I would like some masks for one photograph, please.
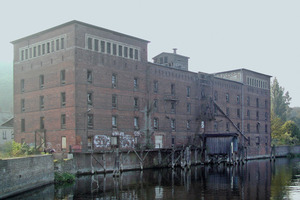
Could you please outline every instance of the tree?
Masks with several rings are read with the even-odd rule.
[[[279,83],[277,79],[275,77],[274,79],[271,86],[271,112],[275,114],[277,116],[283,121],[286,121],[287,117],[288,114],[290,110],[289,106],[290,104],[291,98],[288,91],[286,92],[284,91],[285,89],[279,85]]]

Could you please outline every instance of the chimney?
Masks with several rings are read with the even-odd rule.
[[[173,48],[173,53],[176,54],[177,48]]]

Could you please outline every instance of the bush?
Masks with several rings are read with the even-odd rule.
[[[70,173],[64,172],[65,173],[55,172],[55,183],[62,184],[67,183],[71,183],[75,181],[75,175]]]
[[[23,144],[15,142],[16,141],[9,141],[11,142],[7,142],[2,146],[0,156],[3,157],[19,157],[36,154],[37,152],[34,147],[30,147],[28,144],[24,143]]]

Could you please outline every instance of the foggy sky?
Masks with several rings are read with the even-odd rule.
[[[300,70],[300,30],[299,26],[300,16],[300,1],[292,0],[285,1],[279,0],[253,0],[249,1],[233,0],[188,0],[184,1],[170,0],[153,0],[149,1],[135,0],[113,0],[109,1],[99,0],[73,1],[69,0],[60,1],[56,0],[49,1],[31,0],[23,1],[12,0],[1,3],[0,19],[1,23],[0,52],[0,63],[12,63],[13,57],[12,41],[61,24],[73,20],[77,20],[151,41],[148,47],[148,60],[152,61],[153,57],[162,52],[172,52],[172,48],[178,48],[178,54],[190,57],[189,67],[190,71],[211,73],[241,68],[245,68],[276,77],[281,85],[289,92],[292,99],[291,106],[300,106],[300,96],[298,79]]]

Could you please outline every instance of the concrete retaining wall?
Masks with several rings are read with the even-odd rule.
[[[0,199],[26,191],[32,189],[54,182],[54,167],[52,155],[42,155],[40,156],[24,157],[20,158],[6,159],[0,159]]]
[[[275,149],[275,156],[278,157],[284,157],[288,155],[289,154],[300,154],[300,146],[276,146]]]

